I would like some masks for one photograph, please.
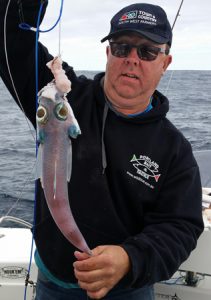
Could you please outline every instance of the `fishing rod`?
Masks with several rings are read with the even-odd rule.
[[[180,4],[179,8],[176,15],[172,26],[172,31],[176,23],[177,19],[180,15],[180,11],[182,7],[184,0],[182,0]]]

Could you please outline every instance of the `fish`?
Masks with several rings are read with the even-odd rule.
[[[81,134],[81,130],[70,105],[63,90],[59,89],[54,78],[54,80],[46,85],[38,94],[38,103],[39,105],[36,113],[37,131],[37,137],[39,144],[37,157],[36,178],[40,178],[41,183],[49,210],[57,226],[68,241],[81,251],[91,255],[91,251],[77,225],[71,210],[68,192],[68,188],[67,184],[70,180],[71,175],[72,157],[72,144],[71,139],[74,138]]]

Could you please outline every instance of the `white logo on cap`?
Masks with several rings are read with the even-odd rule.
[[[152,14],[144,11],[138,10],[140,11],[134,10],[136,11],[131,11],[127,12],[123,15],[122,16],[119,20],[119,25],[120,25],[128,23],[139,23],[153,25],[157,25],[157,20],[155,16],[155,15]]]

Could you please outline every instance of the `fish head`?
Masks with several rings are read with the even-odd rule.
[[[71,107],[66,98],[64,94],[57,90],[57,89],[54,85],[49,88],[47,85],[47,92],[45,88],[40,92],[38,100],[39,105],[37,110],[36,117],[37,125],[39,132],[39,140],[43,144],[45,135],[50,133],[57,134],[65,134],[68,136],[75,138],[81,133],[80,128],[76,119],[74,115]]]

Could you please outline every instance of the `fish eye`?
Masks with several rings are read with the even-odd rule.
[[[36,117],[37,122],[41,124],[46,124],[46,123],[48,120],[48,114],[47,110],[44,106],[40,105],[37,110]]]
[[[54,109],[54,113],[56,117],[58,120],[65,121],[67,119],[68,115],[68,109],[66,105],[62,102],[58,104],[57,104]]]

